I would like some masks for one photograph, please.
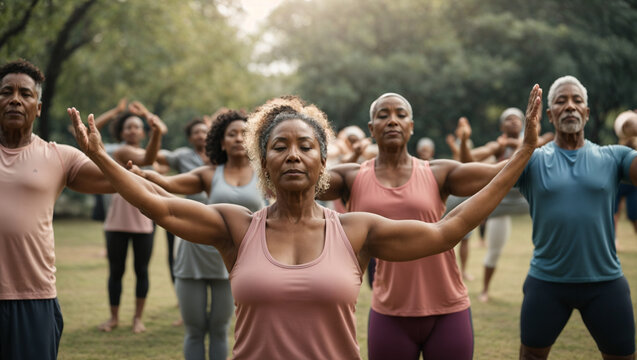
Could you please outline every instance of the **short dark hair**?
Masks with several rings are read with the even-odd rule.
[[[227,128],[232,122],[240,120],[246,122],[247,122],[247,116],[243,111],[227,110],[216,117],[207,135],[205,148],[207,156],[208,156],[212,164],[216,165],[225,164],[228,159],[227,152],[221,149],[221,144]]]
[[[126,120],[131,117],[137,117],[141,119],[144,124],[144,131],[147,127],[145,118],[139,116],[127,110],[117,115],[116,119],[111,124],[110,130],[111,134],[118,142],[122,142],[121,134]]]
[[[184,128],[186,137],[189,138],[190,138],[191,135],[194,127],[197,125],[201,124],[205,124],[205,123],[201,118],[197,117],[195,117],[189,122],[188,122]]]
[[[44,75],[39,68],[30,62],[22,58],[9,62],[5,64],[0,67],[0,82],[7,74],[18,74],[20,73],[25,74],[32,78],[35,82],[38,93],[38,100],[40,100],[42,95],[42,90],[41,92],[42,85],[45,79]]]

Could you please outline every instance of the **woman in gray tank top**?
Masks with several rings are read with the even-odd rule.
[[[176,256],[174,264],[175,286],[185,327],[184,348],[184,355],[187,360],[196,359],[205,359],[205,335],[210,335],[209,359],[226,359],[228,350],[227,334],[234,305],[226,268],[218,251],[212,246],[177,240]],[[230,110],[219,115],[212,125],[206,140],[206,151],[211,163],[194,169],[186,173],[166,177],[152,171],[141,171],[134,168],[134,172],[159,185],[169,192],[188,195],[204,191],[208,194],[207,204],[228,203],[244,206],[254,212],[266,205],[258,188],[256,174],[251,167],[243,142],[243,132],[248,118],[239,112]],[[212,296],[208,300],[208,287]]]

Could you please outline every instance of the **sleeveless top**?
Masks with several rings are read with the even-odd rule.
[[[174,275],[179,278],[202,279],[228,279],[228,273],[224,263],[220,254],[214,246],[193,243],[188,241],[180,241],[176,252],[176,256],[173,268]],[[254,212],[264,207],[264,202],[261,193],[258,189],[256,171],[249,183],[243,186],[231,186],[225,181],[223,165],[218,165],[216,169],[211,182],[211,191],[207,201],[208,204],[225,203],[229,203],[243,206]]]
[[[194,149],[190,147],[181,147],[173,151],[165,154],[165,158],[169,165],[180,173],[186,173],[194,169],[205,165],[204,161]],[[207,198],[205,191],[199,193],[186,195],[186,198],[206,204]]]
[[[236,262],[230,274],[231,286],[236,306],[235,343],[232,356],[235,360],[248,359],[360,359],[359,348],[356,337],[355,307],[362,280],[362,273],[355,253],[341,225],[337,212],[323,207],[325,218],[325,242],[321,254],[315,259],[305,264],[295,265],[282,264],[272,257],[268,250],[265,236],[267,207],[253,214],[252,221],[239,249]]]
[[[467,309],[470,305],[468,294],[457,265],[454,249],[445,252],[416,260],[404,262],[377,261],[375,277],[373,285],[372,308],[378,313],[395,316],[426,316],[453,313]],[[412,219],[433,223],[439,221],[445,209],[445,204],[441,201],[437,183],[428,162],[418,160],[412,156],[412,174],[406,183],[398,187],[388,187],[379,183],[375,174],[375,158],[362,164],[352,187],[350,199],[350,210],[370,212],[395,220]]]

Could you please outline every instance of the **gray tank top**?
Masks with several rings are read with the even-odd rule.
[[[213,246],[198,244],[187,241],[179,241],[179,245],[176,252],[176,256],[173,268],[175,277],[181,278],[204,279],[228,279],[228,274],[220,254]],[[208,200],[208,204],[224,203],[229,203],[243,206],[254,212],[264,207],[265,205],[262,195],[258,188],[256,172],[250,182],[243,186],[232,186],[226,183],[224,176],[224,165],[219,165],[216,169],[211,184],[211,192]]]

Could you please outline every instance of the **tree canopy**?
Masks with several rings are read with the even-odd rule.
[[[603,144],[616,141],[610,125],[618,111],[637,107],[637,95],[634,84],[637,77],[637,2],[630,0],[549,0],[538,2],[511,0],[287,0],[271,13],[259,36],[243,36],[233,19],[242,16],[240,4],[231,0],[66,0],[0,0],[0,58],[3,62],[21,57],[36,63],[47,75],[43,99],[44,111],[37,130],[45,138],[73,143],[66,131],[68,121],[64,109],[73,105],[82,111],[99,113],[115,106],[120,97],[141,101],[164,119],[172,130],[163,142],[169,148],[183,144],[182,125],[196,115],[210,114],[222,106],[250,110],[267,98],[291,93],[297,94],[323,109],[337,128],[354,123],[366,129],[370,102],[384,92],[399,92],[411,101],[414,113],[416,137],[431,136],[444,154],[444,135],[453,131],[458,116],[468,116],[474,129],[474,140],[478,145],[494,138],[499,132],[497,118],[502,110],[511,106],[524,108],[530,87],[537,82],[547,91],[554,78],[568,74],[578,77],[588,89],[591,118],[586,136]],[[285,63],[292,71],[267,75],[259,70],[273,63]],[[257,52],[267,38],[269,47]],[[544,130],[553,130],[545,119]]]
[[[365,127],[370,103],[379,95],[389,91],[401,93],[410,101],[414,110],[416,136],[430,136],[441,146],[445,134],[451,132],[459,116],[467,116],[472,122],[477,144],[493,139],[499,131],[497,118],[502,110],[511,106],[524,107],[532,84],[539,83],[547,91],[557,77],[568,74],[578,77],[588,89],[592,120],[587,128],[588,136],[597,141],[614,142],[609,124],[620,110],[635,107],[637,96],[634,90],[637,71],[634,61],[637,55],[637,10],[634,2],[618,0],[593,0],[585,2],[570,0],[550,0],[539,2],[515,0],[465,0],[441,1],[383,0],[319,1],[289,0],[271,15],[268,29],[279,41],[265,61],[282,58],[298,67],[298,91],[321,107],[338,127],[352,122]],[[552,130],[545,120],[545,129]]]

